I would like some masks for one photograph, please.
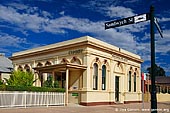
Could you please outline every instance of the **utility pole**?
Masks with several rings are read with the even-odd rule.
[[[151,113],[157,113],[157,102],[156,93],[155,78],[156,75],[155,70],[155,42],[154,27],[154,7],[152,6],[150,6],[150,28],[151,42]]]

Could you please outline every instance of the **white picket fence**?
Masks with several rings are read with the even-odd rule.
[[[25,107],[38,106],[52,106],[65,105],[65,93],[59,92],[32,92],[22,91],[24,92],[18,91],[0,91],[0,108],[7,107],[23,107],[27,108]]]

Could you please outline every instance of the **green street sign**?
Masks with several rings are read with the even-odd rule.
[[[78,96],[80,94],[76,93],[72,93],[72,96]]]

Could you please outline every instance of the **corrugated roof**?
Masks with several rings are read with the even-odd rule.
[[[12,68],[10,68],[0,67],[0,73],[10,73],[12,70]]]
[[[158,75],[155,79],[158,84],[170,84],[170,77],[159,76]]]
[[[7,73],[11,72],[11,71],[13,68],[12,61],[5,57],[4,55],[0,54],[0,72],[3,73]]]

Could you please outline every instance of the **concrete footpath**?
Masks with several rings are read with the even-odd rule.
[[[0,108],[0,113],[149,113],[151,112],[150,107],[150,103],[144,103],[144,105],[141,103],[134,103],[130,104],[122,104],[110,105],[92,106],[83,106],[71,104],[70,103],[67,107],[63,106],[59,106],[45,107],[37,107],[19,108]],[[158,113],[170,113],[170,102],[160,102],[162,103],[158,103]]]

